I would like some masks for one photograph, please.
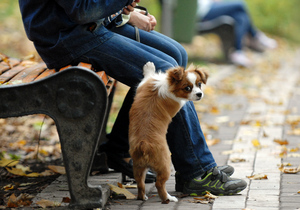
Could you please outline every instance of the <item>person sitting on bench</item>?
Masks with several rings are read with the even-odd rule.
[[[61,0],[46,0],[36,3],[36,0],[19,0],[24,26],[29,39],[33,41],[37,50],[49,68],[57,68],[73,63],[83,62],[90,63],[97,69],[103,70],[110,76],[131,87],[125,99],[117,118],[107,143],[104,148],[108,155],[109,161],[113,161],[115,165],[110,164],[115,170],[119,170],[132,177],[132,164],[125,162],[130,158],[129,153],[128,138],[129,110],[131,106],[137,85],[143,78],[143,66],[149,61],[153,62],[158,70],[164,71],[177,65],[187,67],[187,54],[184,48],[178,43],[170,38],[151,30],[156,21],[150,16],[140,16],[146,24],[151,24],[150,30],[138,30],[140,37],[140,42],[135,40],[136,28],[132,25],[128,24],[118,27],[122,13],[130,14],[139,0],[117,0],[101,1],[75,0],[71,1]],[[176,181],[176,190],[181,191],[185,189],[184,193],[196,193],[200,194],[214,190],[215,194],[226,195],[239,192],[247,187],[247,183],[243,180],[229,177],[235,170],[230,166],[222,166],[218,167],[206,143],[193,102],[186,103],[174,118],[168,129],[167,140],[172,156],[172,161],[177,172]],[[148,179],[154,176],[148,173]]]
[[[253,24],[250,17],[246,4],[242,1],[227,1],[205,0],[198,0],[198,8],[197,15],[198,21],[202,22],[212,20],[216,18],[224,15],[232,17],[235,21],[234,30],[235,35],[235,39],[234,50],[229,56],[230,61],[234,64],[246,67],[250,67],[252,64],[251,60],[247,57],[243,51],[243,47],[244,39],[247,35],[249,43],[248,45],[251,49],[262,52],[266,49],[273,49],[277,47],[277,43],[275,40],[268,37],[262,32],[257,30]]]

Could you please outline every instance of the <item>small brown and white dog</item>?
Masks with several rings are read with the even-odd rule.
[[[192,65],[186,70],[182,67],[171,68],[164,73],[155,73],[155,67],[152,62],[148,62],[143,66],[144,78],[139,85],[137,89],[136,95],[129,114],[130,123],[129,124],[129,132],[130,154],[133,160],[133,165],[134,177],[138,186],[138,195],[137,199],[147,200],[145,193],[145,177],[146,171],[150,168],[157,173],[156,187],[163,204],[171,201],[178,202],[177,198],[168,194],[165,187],[165,183],[169,179],[171,159],[169,150],[166,139],[166,135],[168,127],[172,119],[184,104],[189,100],[196,101],[201,99],[203,95],[201,88],[202,83],[206,84],[208,74],[203,70]]]

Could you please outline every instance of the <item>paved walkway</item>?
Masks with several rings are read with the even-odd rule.
[[[201,102],[196,103],[196,108],[199,114],[201,125],[210,143],[215,139],[220,139],[219,143],[210,147],[218,165],[231,164],[235,169],[233,177],[245,179],[248,184],[247,188],[238,195],[232,196],[221,196],[215,199],[212,203],[202,204],[192,197],[181,197],[180,193],[175,192],[175,183],[174,170],[167,184],[168,193],[179,197],[179,202],[162,205],[159,200],[154,184],[147,184],[148,201],[144,201],[120,199],[109,199],[104,209],[110,209],[114,210],[125,209],[131,210],[136,209],[142,210],[151,209],[168,209],[187,210],[196,208],[206,210],[240,210],[244,209],[267,210],[289,210],[300,209],[300,172],[293,174],[282,173],[279,169],[279,164],[288,163],[297,168],[300,164],[300,151],[296,151],[300,146],[300,64],[300,53],[291,55],[274,61],[272,53],[263,59],[257,56],[258,66],[251,70],[240,69],[229,66],[217,66],[219,70],[212,75],[206,87],[206,95]],[[266,175],[267,179],[257,180],[252,180],[246,177],[257,174]],[[273,141],[275,140],[281,141],[286,140],[289,144],[283,146]],[[109,179],[109,175],[102,175],[101,179]],[[137,194],[137,189],[129,189],[133,194]],[[113,181],[117,182],[119,178],[115,176]],[[42,193],[37,199],[43,197]],[[234,162],[238,160],[243,162]]]

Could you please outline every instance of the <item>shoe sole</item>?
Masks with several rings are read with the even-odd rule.
[[[242,188],[239,188],[235,190],[229,190],[228,192],[224,192],[222,193],[212,190],[207,189],[201,190],[202,191],[197,190],[183,189],[183,193],[185,194],[189,194],[191,196],[201,196],[206,194],[206,192],[208,192],[214,195],[220,196],[227,195],[234,195],[240,192],[246,188],[246,187]]]

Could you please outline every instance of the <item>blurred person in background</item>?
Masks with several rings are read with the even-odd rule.
[[[198,21],[202,22],[212,20],[216,18],[224,15],[232,17],[235,21],[234,30],[235,36],[234,51],[230,54],[229,58],[232,63],[240,66],[249,67],[252,65],[252,61],[247,57],[243,50],[243,46],[245,45],[245,38],[247,38],[247,46],[251,49],[257,51],[262,52],[267,49],[273,49],[277,47],[277,43],[275,40],[268,37],[262,32],[256,29],[251,20],[246,4],[242,1],[233,1],[211,0],[198,0],[198,8],[197,15]]]

